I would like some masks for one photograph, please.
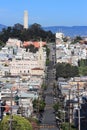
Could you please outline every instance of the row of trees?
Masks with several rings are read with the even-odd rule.
[[[48,41],[46,42],[51,41],[55,41],[55,35],[50,31],[46,31],[42,28],[40,24],[35,23],[32,25],[27,29],[23,29],[23,26],[20,24],[16,24],[12,27],[10,27],[3,29],[1,33],[0,34],[0,38],[1,42],[0,43],[1,43],[5,42],[4,43],[8,40],[9,37],[13,38],[17,38],[21,40],[22,41],[27,41],[32,40],[37,41],[35,40],[40,40],[40,38],[44,41]]]
[[[82,59],[78,61],[79,74],[80,75],[86,76],[87,74],[87,59]]]
[[[56,64],[56,78],[62,77],[66,78],[78,76],[79,74],[79,70],[77,66],[72,66],[71,64],[67,63],[60,63]]]
[[[49,50],[48,46],[46,46],[46,66],[48,66],[50,62],[49,60],[50,48]]]
[[[26,52],[31,51],[29,52],[36,53],[38,51],[38,47],[37,49],[34,45],[30,45],[25,47],[26,48]]]
[[[83,66],[83,67],[87,66],[87,59],[82,59],[78,61],[78,65],[79,67]]]
[[[56,66],[56,78],[62,77],[66,78],[78,76],[87,76],[87,59],[82,59],[78,61],[78,66],[72,66],[71,64],[67,63],[57,63]]]
[[[45,101],[41,99],[42,100],[36,99],[34,100],[33,101],[33,106],[34,110],[36,110],[38,112],[43,112],[45,107]]]
[[[76,36],[73,40],[71,44],[75,44],[82,40],[82,37],[78,36]]]

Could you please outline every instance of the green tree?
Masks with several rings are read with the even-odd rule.
[[[43,89],[41,90],[46,90],[47,89],[47,85],[43,83],[41,87]]]
[[[62,74],[64,70],[64,63],[60,64],[62,63],[58,63],[57,65],[56,63],[56,78],[61,77],[63,77],[63,74]]]
[[[38,100],[36,99],[34,99],[32,103],[33,103],[33,108],[36,109],[37,109],[38,104]]]
[[[80,66],[79,69],[79,74],[82,76],[87,76],[87,66],[83,67],[84,66]]]
[[[53,106],[53,107],[56,112],[61,108],[60,103],[55,103]]]
[[[22,41],[29,41],[30,40],[37,41],[41,39],[43,40],[41,41],[47,41],[47,42],[51,41],[55,41],[55,36],[51,31],[47,31],[43,30],[43,29],[40,24],[35,23],[31,25],[27,30],[25,29],[23,29],[22,25],[18,24],[16,24],[12,27],[8,27],[8,28],[2,30],[2,32],[0,32],[0,40],[5,43],[8,39],[9,37],[12,38],[17,38],[21,40]]]
[[[71,77],[78,76],[79,76],[79,68],[76,66],[72,66],[71,71]]]
[[[35,110],[36,108],[38,112],[43,111],[44,111],[45,103],[45,101],[43,100],[36,99],[34,100],[33,101],[33,107]]]
[[[23,117],[15,115],[13,116],[12,125],[12,130],[19,130],[17,129],[22,130],[32,130],[32,127],[29,121]],[[9,128],[9,124],[10,116],[4,116],[3,120],[1,122],[1,130],[8,130]]]
[[[1,49],[4,45],[5,47],[5,43],[2,41],[0,41],[0,47]]]
[[[87,74],[87,59],[82,59],[78,61],[79,74],[82,76],[86,76]]]
[[[79,72],[78,67],[74,66],[70,65],[72,64],[66,63],[58,63],[56,66],[56,78],[61,77],[67,78],[77,76],[79,75]]]
[[[67,63],[67,64],[64,65],[64,71],[65,71],[64,73],[65,77],[64,75],[65,78],[70,77],[72,77],[72,66],[71,65]]]
[[[45,101],[41,100],[40,100],[39,105],[39,112],[42,111],[44,111],[45,105]]]
[[[50,62],[49,58],[47,58],[46,61],[46,66],[48,66]]]
[[[49,57],[50,51],[50,50],[46,45],[46,56]]]
[[[76,43],[80,41],[81,40],[83,39],[79,36],[77,36],[75,37],[73,42]]]
[[[28,52],[28,50],[31,52],[36,53],[38,50],[39,49],[33,46],[35,45],[31,45],[24,47],[26,48],[26,52]]]
[[[62,123],[61,128],[62,126],[62,130],[68,130],[69,128],[69,123]],[[73,124],[70,124],[70,130],[76,130],[76,129]]]
[[[78,61],[78,65],[79,67],[81,66],[85,67],[83,66],[87,66],[87,59],[82,59]]]

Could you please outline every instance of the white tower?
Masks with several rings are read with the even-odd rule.
[[[24,12],[24,29],[28,29],[28,11],[26,9]]]

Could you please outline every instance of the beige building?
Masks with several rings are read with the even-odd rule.
[[[19,40],[14,38],[9,38],[7,42],[6,41],[6,46],[13,47],[17,46],[19,49],[20,45],[21,47],[22,41]]]
[[[44,70],[41,68],[34,68],[32,69],[31,70],[31,75],[43,76],[44,74]]]
[[[14,60],[10,62],[10,66],[8,67],[10,67],[10,71],[11,75],[18,75],[21,74],[19,75],[24,74],[30,75],[31,73],[31,69],[37,67],[35,66],[39,67],[39,65],[37,61],[23,60]]]

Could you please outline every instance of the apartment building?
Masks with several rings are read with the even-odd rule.
[[[19,75],[24,74],[30,75],[31,73],[31,69],[37,67],[35,66],[39,67],[39,66],[38,62],[33,60],[34,61],[28,60],[15,60],[14,58],[14,60],[10,62],[9,66],[11,75],[15,75],[18,74],[16,75],[21,74]]]
[[[70,64],[78,66],[78,60],[82,59],[86,59],[87,57],[87,45],[83,45],[83,44],[78,43],[76,44],[71,45],[73,44],[70,45],[69,43],[68,47],[66,46],[65,45],[65,44],[56,45],[56,54],[57,64],[58,62],[62,63],[63,62],[70,63]]]
[[[6,41],[6,46],[11,47],[17,46],[19,49],[22,45],[22,41],[15,38],[9,38],[7,42]]]

